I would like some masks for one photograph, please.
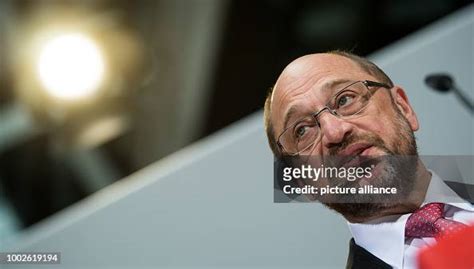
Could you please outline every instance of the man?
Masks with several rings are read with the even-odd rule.
[[[265,125],[270,147],[276,157],[289,156],[345,156],[364,156],[368,157],[393,156],[418,156],[414,134],[419,127],[419,122],[404,90],[394,84],[386,74],[372,62],[347,52],[334,51],[328,53],[307,55],[295,60],[285,68],[265,102]],[[406,163],[386,159],[374,165],[375,173],[371,178],[364,178],[353,185],[361,186],[371,184],[377,187],[392,186],[399,189],[399,196],[394,200],[386,200],[350,202],[337,202],[338,196],[334,195],[323,203],[341,214],[348,222],[353,238],[350,243],[348,268],[416,268],[416,255],[421,248],[436,243],[436,238],[451,231],[461,230],[467,224],[474,222],[474,207],[451,189],[458,189],[459,184],[452,183],[450,188],[436,174],[428,170],[417,157]],[[348,197],[358,199],[357,195]]]

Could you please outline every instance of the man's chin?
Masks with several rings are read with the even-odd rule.
[[[364,168],[370,168],[370,173],[368,173],[363,177],[358,180],[359,186],[371,185],[375,184],[380,186],[377,187],[389,187],[385,186],[388,180],[390,171],[388,164],[379,158],[380,159],[375,159],[368,160],[368,161],[361,166]]]

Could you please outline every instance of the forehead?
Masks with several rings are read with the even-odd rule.
[[[276,132],[282,131],[283,127],[283,119],[291,106],[299,105],[303,107],[312,106],[314,110],[316,106],[324,104],[328,97],[329,91],[325,90],[332,82],[344,80],[349,81],[365,80],[374,78],[368,74],[355,62],[348,58],[339,55],[323,54],[315,54],[301,57],[289,64],[284,70],[278,79],[273,92],[271,110],[271,119]]]

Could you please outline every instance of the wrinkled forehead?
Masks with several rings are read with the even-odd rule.
[[[329,96],[328,86],[335,87],[340,86],[346,81],[355,81],[359,80],[374,79],[368,74],[355,62],[343,56],[326,54],[317,54],[313,55],[304,56],[290,63],[284,70],[276,82],[271,99],[271,120],[276,132],[283,130],[283,119],[289,107],[299,103],[303,107],[305,103],[310,103],[314,106],[318,105],[318,101],[325,102]]]

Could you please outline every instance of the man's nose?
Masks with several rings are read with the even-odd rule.
[[[342,142],[346,136],[352,132],[352,124],[342,119],[337,116],[330,113],[323,113],[319,116],[319,120],[321,132],[321,145],[325,148],[330,148],[333,146]]]

